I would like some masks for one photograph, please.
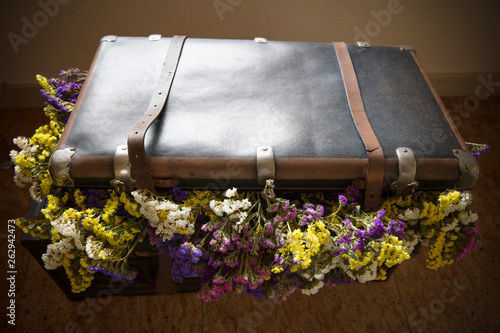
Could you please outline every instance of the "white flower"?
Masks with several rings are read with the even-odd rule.
[[[178,230],[179,229],[186,230],[190,234],[194,233],[194,224],[189,220],[190,216],[191,208],[187,207],[182,207],[182,209],[174,211],[169,211],[168,215],[167,215],[165,220],[159,223],[156,230],[156,234],[161,236],[165,240],[171,239]],[[176,208],[179,208],[178,204]]]
[[[74,238],[73,239],[75,246],[78,250],[82,251],[86,250],[86,239],[82,234],[81,236],[81,232],[78,230],[76,233]]]
[[[27,152],[30,151],[31,147],[31,146],[29,143],[29,142],[28,138],[20,136],[18,137],[13,139],[13,143],[19,147],[22,150]]]
[[[246,198],[238,202],[239,206],[240,209],[247,210],[251,207],[251,202]]]
[[[457,228],[458,222],[459,224],[459,219],[455,218],[453,218],[452,222],[440,228],[441,231],[443,232],[447,232],[453,230],[456,226]]]
[[[95,260],[100,260],[99,254],[101,250],[102,246],[102,242],[93,240],[93,236],[91,236],[87,238],[85,250],[89,258]]]
[[[411,254],[420,240],[420,235],[416,233],[412,230],[407,230],[405,234],[405,238],[404,238],[402,243],[404,248],[408,248],[408,253]]]
[[[456,211],[463,211],[466,207],[472,203],[472,195],[468,192],[461,192],[459,202],[456,204],[450,204],[448,208],[442,212],[446,213],[445,214],[445,216],[447,216],[451,213],[455,212]]]
[[[71,238],[64,238],[53,244],[48,244],[46,253],[42,255],[42,260],[44,261],[44,265],[47,270],[54,270],[62,264],[60,262],[64,255],[70,251],[74,248],[71,242]]]
[[[234,200],[227,200],[227,199],[222,202],[222,210],[225,214],[229,215],[233,213],[237,208],[234,204]]]
[[[356,277],[360,283],[365,283],[369,281],[375,280],[377,276],[377,271],[378,261],[374,260],[373,260],[370,265],[365,267],[365,272],[361,275]]]
[[[344,273],[348,276],[353,280],[357,279],[356,278],[351,270],[349,265],[347,264],[342,260],[340,260],[339,263],[340,268],[344,271]]]
[[[23,188],[29,183],[31,182],[31,179],[23,174],[21,170],[21,169],[18,165],[15,165],[14,170],[15,172],[14,181],[18,187]]]
[[[233,225],[233,229],[234,229],[239,233],[241,233],[242,230],[248,214],[245,212],[238,212],[240,213],[233,214],[229,216],[229,219],[234,222],[237,222]]]
[[[420,216],[420,210],[416,207],[412,209],[409,208],[405,210],[404,215],[399,213],[398,218],[401,220],[405,221],[409,221],[410,226],[411,225],[415,225],[417,223]]]
[[[67,237],[76,238],[76,234],[77,230],[76,223],[75,221],[70,219],[66,220],[62,218],[59,218],[51,222],[51,224],[58,233],[65,237]]]
[[[308,289],[303,289],[301,290],[303,294],[307,295],[311,295],[315,294],[324,286],[324,282],[323,281],[319,281],[317,285],[315,287]]]
[[[225,192],[225,196],[228,198],[230,198],[235,197],[237,193],[237,190],[234,186],[233,189],[229,189]]]
[[[32,199],[38,202],[41,202],[42,200],[42,194],[37,187],[37,184],[35,183],[30,187],[29,192]]]
[[[325,275],[321,273],[319,274],[315,274],[314,277],[316,280],[323,280],[325,276]]]
[[[221,217],[223,216],[223,212],[222,203],[218,201],[212,200],[211,199],[210,206],[211,210],[218,216]]]
[[[159,203],[156,201],[151,201],[151,203],[155,208],[156,210],[161,211],[165,210],[166,211],[173,211],[178,210],[179,207],[180,206],[174,203],[169,200],[166,200]]]
[[[458,218],[459,219],[461,224],[463,225],[467,225],[470,223],[474,222],[478,219],[478,215],[475,213],[467,212],[463,211],[459,213]]]

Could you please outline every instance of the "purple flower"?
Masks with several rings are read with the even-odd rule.
[[[223,284],[225,283],[225,279],[220,276],[217,276],[213,278],[212,282],[215,284]]]
[[[348,204],[348,200],[347,199],[344,195],[340,195],[338,196],[339,202],[342,206],[346,206]]]
[[[387,233],[397,235],[397,236],[399,240],[403,240],[405,235],[404,227],[404,223],[402,221],[398,220],[391,220],[387,229]]]
[[[475,157],[482,155],[486,153],[490,147],[490,146],[485,143],[483,144],[475,145],[475,147],[471,150],[471,154]]]
[[[362,197],[363,197],[359,189],[358,189],[353,186],[348,186],[347,189],[347,196],[350,202],[355,206],[361,205]]]
[[[466,243],[467,244],[462,251],[456,258],[456,260],[460,260],[464,259],[467,255],[476,249],[480,244],[481,240],[481,236],[479,232],[479,225],[477,224],[472,228],[466,228],[465,227],[464,232],[468,237],[463,243],[462,241],[463,247]]]
[[[364,240],[364,238],[359,238],[357,242],[355,247],[353,249],[354,251],[358,250],[363,251],[365,247]]]
[[[292,206],[292,210],[288,211],[287,215],[285,216],[284,220],[289,221],[293,220],[295,219],[297,214],[297,210],[295,206]]]
[[[42,89],[41,91],[42,97],[46,100],[46,104],[48,104],[52,106],[56,109],[62,112],[68,113],[69,111],[68,109],[61,104],[60,103],[57,99],[49,95]]]
[[[323,216],[324,212],[324,207],[321,205],[316,205],[318,206],[312,205],[304,205],[303,208],[306,212],[307,213],[302,216],[302,221],[300,225],[304,226],[310,223],[317,221]]]
[[[278,210],[280,205],[279,202],[277,202],[275,203],[270,205],[267,211],[269,213],[274,213]]]
[[[271,222],[269,220],[265,225],[266,231],[268,234],[272,234],[274,231],[274,229]]]
[[[130,269],[129,267],[123,268],[120,271],[119,269],[115,270],[111,268],[102,267],[98,266],[89,266],[88,270],[99,272],[106,276],[108,276],[112,278],[115,282],[123,280],[128,282],[129,283],[133,283],[136,277],[138,272]]]
[[[177,187],[170,188],[168,192],[171,196],[172,194],[174,198],[174,201],[178,203],[187,200],[189,196],[188,192],[181,189],[180,187],[176,186]]]

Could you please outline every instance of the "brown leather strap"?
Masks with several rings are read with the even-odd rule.
[[[342,42],[334,42],[333,44],[336,51],[344,81],[347,96],[352,115],[358,132],[364,143],[367,152],[368,160],[368,168],[366,178],[364,209],[370,211],[376,210],[380,205],[382,188],[383,187],[385,163],[383,150],[370,124],[365,110],[353,65],[346,44]]]
[[[135,124],[129,133],[128,138],[129,159],[131,164],[133,179],[134,177],[138,189],[147,189],[155,193],[153,180],[150,172],[149,165],[145,151],[144,142],[146,132],[152,123],[160,114],[166,102],[177,67],[181,52],[186,36],[174,36],[171,40],[159,79],[155,90],[146,111],[139,121]]]

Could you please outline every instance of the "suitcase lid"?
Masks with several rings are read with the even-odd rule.
[[[258,188],[257,151],[260,146],[270,147],[274,153],[275,183],[278,188],[340,189],[353,183],[363,188],[369,166],[367,150],[354,121],[335,47],[330,43],[307,43],[271,41],[263,43],[250,40],[221,40],[188,38],[184,43],[168,98],[161,114],[147,131],[145,145],[150,171],[158,186],[170,186],[177,183],[184,188],[210,189],[229,187]],[[129,132],[147,109],[159,77],[172,38],[122,37],[111,36],[102,39],[81,94],[57,148],[56,160],[51,162],[56,184],[64,185],[69,178],[74,186],[107,186],[115,176],[113,160],[118,147],[126,145]],[[367,117],[383,151],[385,179],[390,183],[400,175],[397,148],[408,147],[415,154],[416,178],[422,188],[453,188],[461,175],[456,152],[466,150],[462,139],[450,121],[446,110],[430,85],[413,51],[399,47],[347,45]]]

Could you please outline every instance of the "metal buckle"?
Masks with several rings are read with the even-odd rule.
[[[395,193],[396,196],[406,196],[412,194],[419,185],[417,181],[415,181],[416,169],[416,161],[415,156],[411,148],[401,147],[396,149],[397,157],[398,155],[399,172],[399,176],[397,181],[395,181],[391,184],[391,188]]]
[[[132,191],[135,185],[135,181],[131,178],[131,170],[128,153],[128,149],[127,145],[122,145],[117,147],[115,151],[113,163],[115,178],[110,183],[113,188],[119,193],[121,193],[125,191],[130,192]]]
[[[266,180],[275,178],[275,167],[274,152],[272,147],[268,146],[261,146],[263,147],[258,147],[256,152],[257,158],[257,170],[258,180],[259,184],[264,185],[266,184]]]

